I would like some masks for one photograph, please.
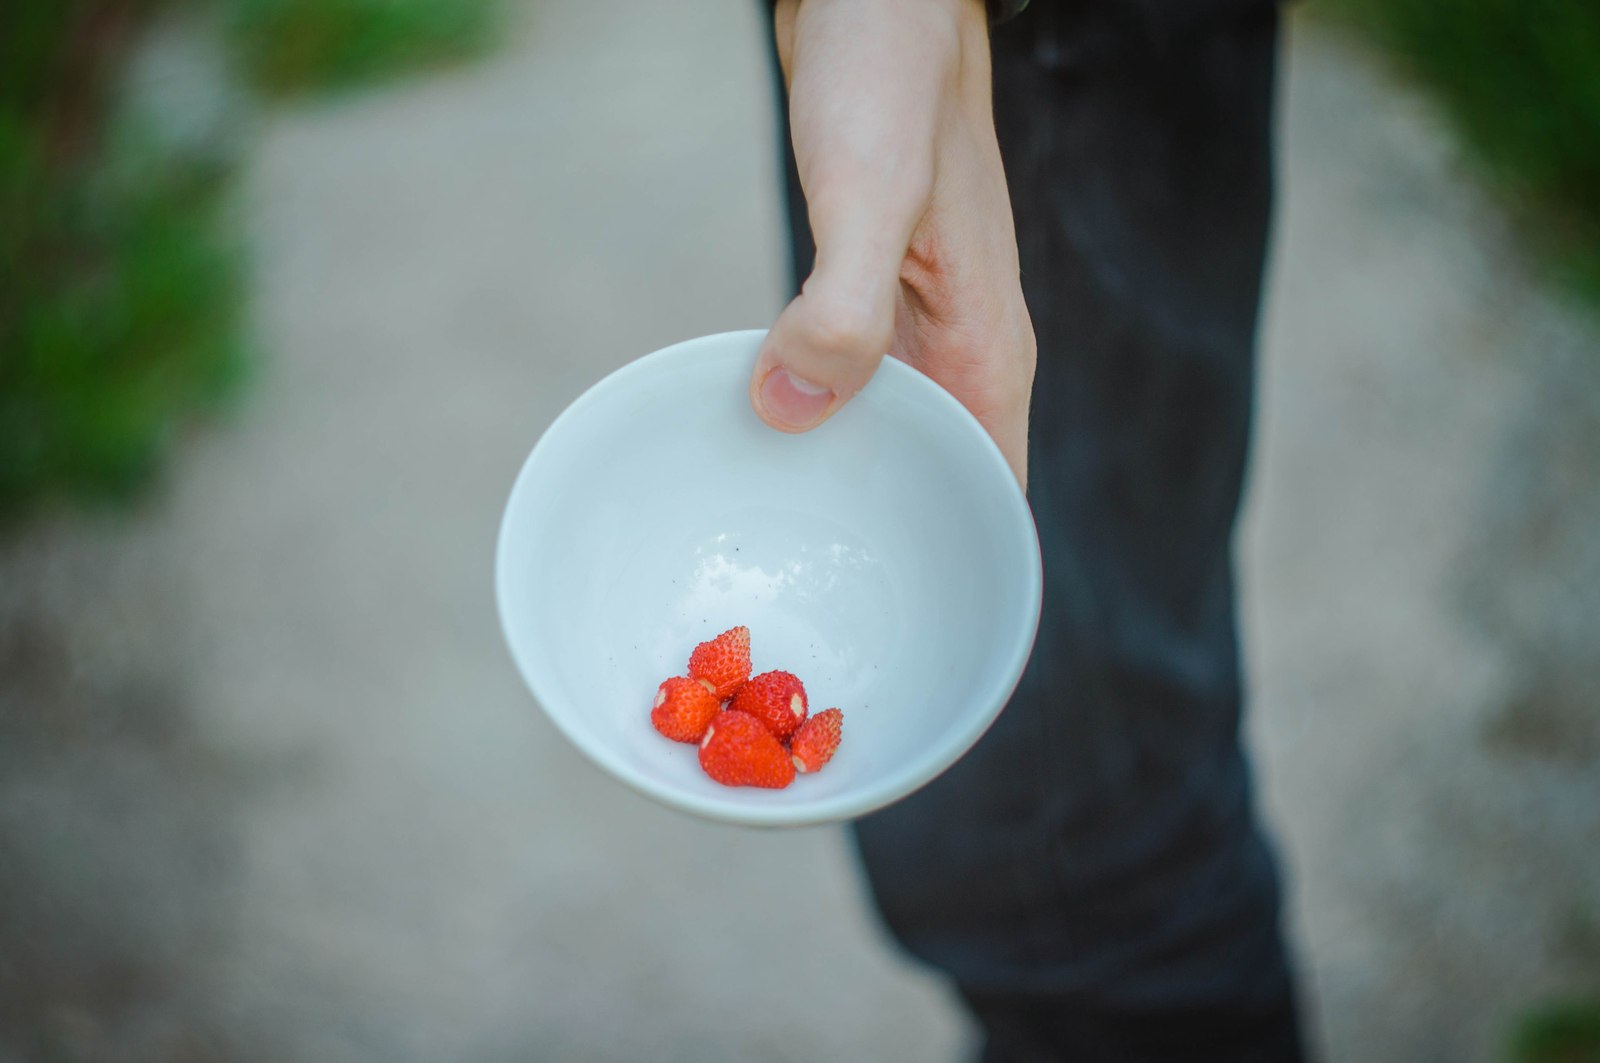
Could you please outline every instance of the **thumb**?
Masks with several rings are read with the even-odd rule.
[[[890,261],[887,254],[873,256],[858,248],[825,254],[819,245],[818,265],[799,294],[781,313],[762,345],[751,381],[751,402],[758,415],[771,427],[797,433],[819,425],[867,384],[892,342],[902,246]]]
[[[750,400],[757,414],[773,428],[800,433],[823,422],[867,384],[893,340],[901,268],[913,233],[932,195],[936,118],[949,64],[928,60],[949,53],[952,35],[944,31],[938,13],[925,3],[867,4],[806,0],[795,11],[787,38],[790,54],[789,102],[791,137],[817,253],[815,267],[800,293],[779,316],[764,342],[750,383]]]

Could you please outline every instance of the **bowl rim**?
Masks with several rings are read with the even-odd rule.
[[[750,329],[711,334],[675,343],[632,360],[593,383],[548,425],[521,464],[502,513],[495,546],[495,597],[502,635],[520,675],[541,711],[570,743],[609,775],[664,805],[711,820],[750,826],[807,826],[850,820],[882,808],[915,792],[956,763],[986,732],[1010,700],[1032,654],[1042,607],[1043,575],[1038,533],[1026,497],[998,446],[974,416],[937,382],[902,360],[885,356],[872,380],[882,377],[924,394],[932,404],[942,408],[978,446],[984,460],[1005,482],[1009,526],[1022,565],[1028,613],[1025,619],[1027,634],[1009,649],[999,694],[990,708],[962,720],[913,770],[893,773],[865,787],[799,804],[769,805],[739,802],[740,788],[729,788],[729,795],[705,796],[686,792],[637,772],[605,744],[570,726],[560,713],[551,710],[540,680],[511,636],[509,550],[513,515],[523,509],[522,498],[531,490],[540,457],[565,424],[576,420],[629,378],[658,369],[659,363],[700,357],[707,346],[746,344],[751,348],[750,365],[767,329]]]

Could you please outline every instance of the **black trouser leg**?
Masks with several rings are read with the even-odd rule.
[[[1231,550],[1250,427],[1255,329],[1271,198],[1270,122],[1276,19],[1269,8],[1161,40],[1084,22],[1086,5],[1039,2],[994,34],[996,116],[1017,222],[1024,286],[1040,345],[1030,447],[1030,494],[1044,553],[1045,599],[1038,645],[1013,702],[969,755],[922,791],[856,825],[861,854],[885,922],[909,951],[951,975],[988,1034],[988,1061],[1295,1060],[1301,1056],[1292,981],[1279,928],[1278,872],[1255,817],[1248,766],[1239,743],[1241,696]],[[802,204],[791,194],[799,271],[810,263]]]

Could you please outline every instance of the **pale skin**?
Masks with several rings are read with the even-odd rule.
[[[815,269],[773,326],[761,350],[751,382],[751,404],[768,425],[796,433],[820,425],[867,384],[885,354],[905,360],[939,382],[978,418],[1026,488],[1027,423],[1036,354],[1033,330],[1021,292],[1015,232],[992,116],[990,60],[985,6],[980,0],[778,0],[775,39],[789,94],[793,144],[817,250]]]

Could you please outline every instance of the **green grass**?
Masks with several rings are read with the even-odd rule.
[[[9,525],[57,499],[126,497],[150,478],[186,423],[225,394],[242,364],[240,254],[220,217],[226,172],[137,148],[131,138],[110,136],[111,98],[120,61],[158,0],[14,0],[0,7],[0,278],[0,523]]]
[[[491,41],[496,0],[12,0],[0,3],[0,527],[12,525],[56,501],[129,498],[158,472],[177,439],[233,392],[248,364],[243,311],[244,253],[227,215],[233,164],[159,153],[118,129],[114,93],[119,68],[144,23],[162,6],[211,4],[224,15],[236,65],[259,90],[281,94],[370,83],[476,53]]]
[[[0,120],[0,269],[10,280],[0,296],[0,516],[6,523],[56,497],[125,498],[150,478],[186,423],[224,397],[243,372],[241,272],[239,251],[218,216],[225,201],[224,175],[161,159],[122,158],[87,172],[61,172],[46,163],[44,147],[20,122]]]
[[[1600,999],[1554,1004],[1531,1013],[1522,1019],[1512,1037],[1508,1057],[1515,1063],[1600,1063]]]
[[[497,0],[225,0],[232,44],[254,84],[269,93],[279,95],[376,83],[406,72],[472,56],[484,50],[493,38]]]
[[[1524,231],[1548,259],[1557,275],[1574,284],[1600,307],[1600,4],[1581,0],[1319,0],[1314,7],[1376,43],[1434,95],[1458,131],[1470,155],[1516,213]]]

